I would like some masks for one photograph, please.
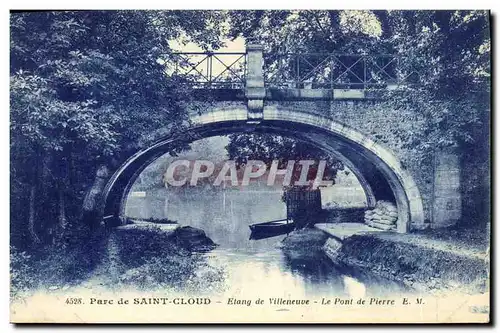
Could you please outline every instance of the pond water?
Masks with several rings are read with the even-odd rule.
[[[256,293],[259,297],[304,298],[318,300],[323,297],[330,298],[340,297],[345,298],[378,297],[398,296],[412,292],[399,283],[378,277],[354,267],[338,267],[321,251],[316,251],[309,249],[289,250],[282,248],[282,241],[286,235],[259,240],[249,240],[250,231],[243,228],[238,231],[245,235],[237,246],[222,243],[217,249],[205,254],[209,264],[224,271],[226,288],[225,294],[237,297],[255,297]],[[206,233],[210,235],[210,227]]]
[[[319,299],[323,297],[334,298],[383,297],[409,293],[403,286],[394,282],[366,274],[353,268],[342,268],[334,266],[328,257],[320,253],[303,259],[292,258],[280,249],[273,248],[256,250],[248,250],[225,248],[220,248],[206,254],[210,264],[223,269],[226,274],[226,281],[227,288],[224,294],[236,297],[270,297]]]
[[[219,246],[214,250],[204,254],[208,263],[224,272],[226,287],[224,293],[231,297],[252,297],[256,295],[287,298],[294,297],[304,298],[335,297],[378,297],[405,294],[409,292],[400,284],[368,274],[356,268],[338,267],[321,251],[312,252],[309,248],[291,253],[280,248],[286,235],[257,240],[250,240],[250,224],[283,218],[286,216],[286,208],[281,200],[281,192],[266,192],[258,194],[230,192],[225,194],[213,193],[209,196],[198,196],[194,198],[185,198],[163,193],[152,200],[148,199],[147,206],[142,202],[137,202],[136,207],[147,207],[141,211],[144,218],[151,216],[176,220],[182,226],[189,226],[201,229]]]

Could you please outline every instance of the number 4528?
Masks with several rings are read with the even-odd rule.
[[[67,298],[65,302],[67,304],[83,304],[82,299],[80,298]]]

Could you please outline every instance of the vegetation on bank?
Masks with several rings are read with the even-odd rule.
[[[335,265],[349,269],[360,270],[370,274],[391,280],[398,281],[411,288],[419,290],[435,292],[450,291],[459,291],[469,293],[481,293],[489,290],[488,282],[489,278],[488,237],[476,228],[456,227],[436,230],[432,233],[425,231],[409,234],[400,234],[392,232],[377,232],[366,234],[354,235],[345,239],[341,242],[333,240],[332,244],[327,243],[329,236],[322,231],[312,228],[297,230],[291,233],[283,240],[282,249],[287,256],[294,260],[298,260],[317,257],[319,252],[325,252]]]
[[[294,259],[307,261],[308,259],[317,257],[319,253],[323,252],[323,246],[328,238],[328,235],[322,231],[314,228],[306,228],[304,229],[296,230],[287,235],[281,244],[281,248],[286,255],[291,258]]]
[[[90,278],[95,270],[102,261],[103,257],[106,252],[107,240],[107,233],[102,228],[99,232],[93,233],[91,237],[82,236],[80,240],[71,242],[69,245],[57,247],[52,245],[37,248],[36,251],[24,251],[12,246],[10,248],[10,275],[11,279],[10,288],[11,297],[17,297],[38,289],[55,289],[66,288],[72,285],[78,284]]]
[[[41,249],[34,254],[12,248],[10,254],[11,294],[13,298],[21,297],[39,289],[55,290],[74,286],[93,279],[110,288],[118,288],[122,286],[147,290],[162,288],[170,290],[182,290],[186,292],[203,292],[223,288],[224,275],[223,271],[210,265],[203,253],[215,248],[216,244],[199,229],[185,227],[166,232],[159,227],[147,227],[117,229],[109,233],[103,232],[94,238],[70,248],[57,250],[52,247]]]
[[[179,228],[172,232],[167,232],[155,227],[114,230],[111,240],[108,261],[113,261],[114,265],[108,265],[112,271],[106,275],[119,284],[129,285],[135,288],[144,289],[154,289],[161,288],[186,292],[200,292],[223,288],[224,275],[223,271],[210,265],[202,252],[215,248],[215,244],[205,234],[202,230],[189,227]]]
[[[482,256],[470,251],[470,242],[457,241],[447,242],[421,234],[374,233],[363,235],[354,235],[344,240],[341,247],[335,252],[334,261],[348,265],[363,268],[383,277],[399,281],[410,287],[417,289],[436,292],[450,290],[471,293],[475,293],[488,291],[489,271],[489,262],[487,253],[483,252]],[[448,229],[440,232],[444,235],[455,234]]]

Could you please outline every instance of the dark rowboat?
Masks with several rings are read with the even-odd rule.
[[[295,227],[295,223],[293,221],[286,219],[281,220],[269,221],[268,222],[253,224],[249,226],[251,232],[250,239],[260,239],[272,237],[281,235],[286,234],[292,231]]]

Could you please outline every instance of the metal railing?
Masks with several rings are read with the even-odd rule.
[[[263,53],[263,72],[265,87],[274,88],[343,89],[355,89],[388,88],[403,84],[414,82],[419,79],[417,73],[409,69],[407,58],[393,55],[341,54],[329,53]],[[184,52],[171,54],[165,62],[166,70],[169,75],[180,75],[194,88],[217,89],[244,89],[246,84],[247,68],[247,52]]]
[[[300,54],[294,53],[264,53],[264,77],[266,86],[275,88],[348,89],[361,89],[389,87],[411,82],[417,78],[417,73],[406,70],[405,58],[392,55],[339,54],[309,53]]]
[[[242,52],[186,52],[182,53],[173,53],[165,63],[168,75],[178,75],[182,77],[192,84],[193,88],[218,88],[241,89],[245,87],[246,67],[246,53]]]

